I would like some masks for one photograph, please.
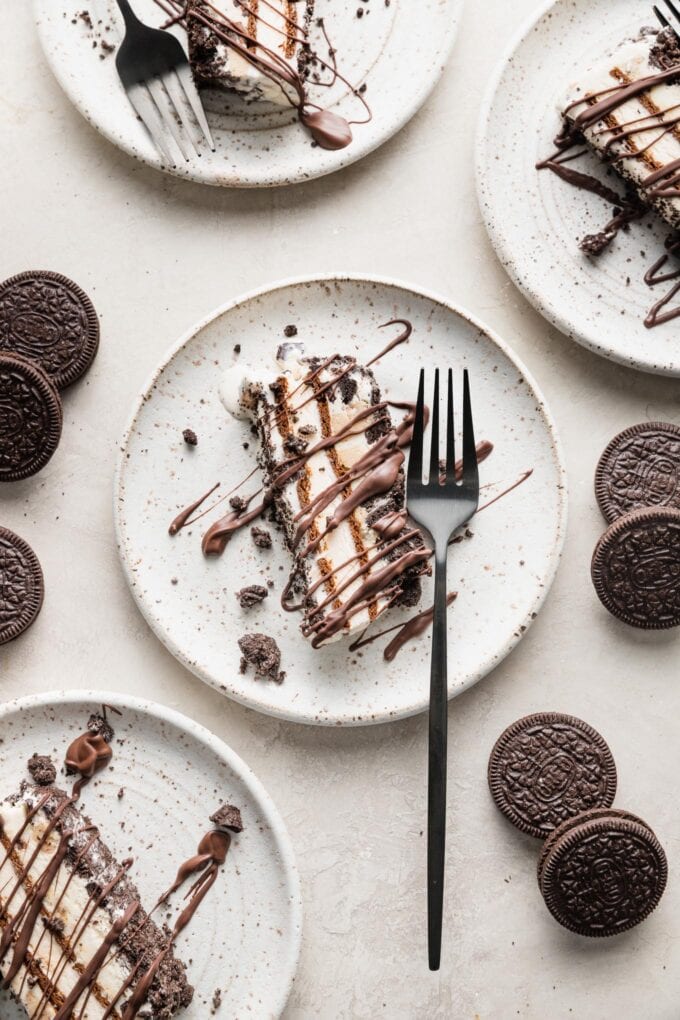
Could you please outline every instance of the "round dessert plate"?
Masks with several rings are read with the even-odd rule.
[[[652,214],[629,226],[599,258],[588,258],[579,248],[579,238],[602,229],[612,210],[600,197],[570,186],[548,170],[536,171],[536,163],[554,153],[554,139],[560,128],[559,112],[570,85],[618,44],[655,21],[650,4],[638,0],[559,0],[545,5],[517,37],[494,75],[482,108],[477,147],[477,177],[481,210],[492,242],[503,265],[521,291],[549,321],[573,339],[597,353],[625,365],[660,374],[680,376],[680,343],[677,321],[647,329],[643,323],[650,308],[662,294],[644,284],[644,274],[662,253],[670,228]],[[601,163],[593,153],[573,165],[601,176]]]
[[[431,92],[448,60],[460,19],[462,0],[376,0],[364,8],[363,2],[339,3],[334,0],[316,0],[314,19],[321,16],[337,56],[339,71],[356,88],[366,85],[365,95],[373,115],[370,123],[353,125],[354,140],[347,148],[330,152],[314,145],[292,110],[278,110],[270,104],[249,103],[214,89],[202,94],[216,145],[215,154],[205,148],[201,156],[168,171],[176,175],[207,184],[234,187],[261,187],[289,184],[322,176],[355,162],[385,142],[410,120]],[[82,0],[33,0],[40,39],[48,61],[60,85],[85,118],[115,144],[133,156],[158,169],[166,169],[128,101],[117,75],[114,50],[122,36],[122,19],[115,0],[90,0],[84,15]],[[363,120],[367,111],[346,86],[338,82],[331,90],[312,90],[312,98],[350,120]],[[154,0],[134,0],[133,6],[140,19],[159,28],[168,18]],[[180,27],[173,30],[186,48],[186,35]],[[321,30],[314,24],[311,37],[315,46]],[[222,0],[227,11],[233,0]],[[358,18],[358,7],[366,13]]]
[[[227,505],[171,538],[167,528],[177,513],[219,481],[225,494],[254,470],[258,443],[248,424],[234,419],[224,409],[217,391],[222,371],[239,359],[254,365],[276,353],[287,326],[294,325],[308,355],[351,354],[364,361],[377,354],[391,337],[379,326],[398,316],[412,321],[413,335],[373,367],[384,397],[399,401],[415,400],[419,366],[452,367],[462,393],[462,370],[470,368],[477,439],[495,443],[493,454],[481,465],[482,505],[533,471],[522,484],[477,514],[470,527],[474,536],[453,546],[449,559],[449,588],[460,593],[449,613],[450,647],[455,650],[449,690],[451,698],[489,672],[520,639],[544,600],[556,570],[565,530],[566,506],[565,472],[554,425],[533,382],[505,344],[482,325],[436,297],[394,282],[332,277],[288,282],[249,295],[214,312],[173,348],[142,393],[123,443],[115,483],[115,512],[119,550],[132,593],[152,629],[182,663],[217,690],[257,710],[293,721],[334,725],[382,722],[417,713],[429,704],[430,634],[408,643],[391,663],[383,660],[384,639],[352,652],[345,638],[314,651],[300,633],[298,614],[283,612],[279,600],[292,564],[281,534],[274,530],[272,550],[256,548],[247,527],[234,536],[221,557],[203,558],[201,536]],[[247,633],[267,633],[279,643],[286,678],[281,685],[240,673],[238,638]],[[268,599],[255,608],[242,611],[234,595],[244,586],[273,583]],[[372,634],[407,620],[420,610],[392,609],[373,625]],[[187,426],[197,432],[198,446],[186,447],[181,434]],[[432,584],[426,577],[420,609],[431,606]]]
[[[57,785],[71,784],[60,769],[69,743],[86,729],[88,717],[105,703],[115,732],[112,763],[84,789],[79,806],[99,828],[101,837],[117,859],[135,858],[130,874],[148,908],[173,881],[180,864],[194,855],[200,838],[212,827],[208,817],[224,802],[236,804],[242,812],[244,832],[234,837],[226,863],[192,923],[177,942],[177,955],[187,963],[187,975],[195,990],[193,1002],[181,1015],[182,1020],[203,1020],[211,1015],[213,996],[219,988],[225,1015],[276,1018],[282,1013],[296,972],[300,946],[302,915],[300,884],[289,838],[279,814],[264,789],[244,762],[220,740],[186,717],[157,704],[110,692],[76,691],[33,696],[4,704],[0,709],[0,800],[14,793],[27,776],[26,763],[33,753],[50,754],[58,768]],[[27,1014],[4,991],[0,993],[0,1010],[3,1020],[23,1020]]]

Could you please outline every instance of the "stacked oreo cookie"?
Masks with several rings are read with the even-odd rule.
[[[596,546],[591,565],[592,580],[600,600],[614,616],[632,626],[648,629],[666,629],[680,625],[680,426],[663,422],[646,422],[627,429],[614,438],[603,453],[596,471],[595,490],[598,504],[609,525]]]
[[[91,365],[99,346],[99,324],[96,312],[89,298],[78,286],[64,276],[50,272],[36,271],[23,273],[0,283],[0,482],[19,481],[35,474],[48,463],[58,446],[62,432],[63,416],[60,392],[81,377]]]
[[[561,925],[580,935],[603,938],[623,932],[642,922],[658,905],[668,880],[665,852],[649,825],[635,815],[613,808],[617,779],[615,763],[603,736],[578,718],[556,713],[542,713],[525,717],[506,729],[494,746],[489,760],[488,779],[493,798],[500,811],[521,831],[544,841],[538,864],[538,884],[548,910]]]

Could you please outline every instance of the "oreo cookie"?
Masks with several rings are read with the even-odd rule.
[[[57,273],[42,271],[20,273],[0,284],[0,351],[15,354],[39,364],[58,389],[63,389],[79,379],[91,365],[97,352],[99,343],[99,320],[89,297],[72,281]]]
[[[626,931],[643,921],[658,905],[667,883],[667,863],[664,851],[656,836],[646,823],[620,812],[606,812],[603,816],[575,819],[560,835],[556,835],[542,863],[539,882],[542,894],[549,911],[562,926],[580,935],[594,937],[607,937]]]
[[[615,617],[633,626],[646,629],[666,629],[680,625],[680,510],[668,507],[637,510],[615,521],[600,539],[594,551],[591,567],[592,580],[601,602]]]
[[[539,713],[521,719],[506,729],[493,748],[488,765],[488,781],[492,796],[497,806],[509,821],[524,833],[543,839],[567,819],[593,807],[610,807],[614,799],[617,782],[616,768],[608,745],[600,734],[580,719],[557,713]]]
[[[542,846],[537,867],[537,875],[539,888],[541,884],[542,875],[546,860],[559,839],[569,831],[587,821],[611,817],[623,818],[649,828],[638,816],[626,811],[610,807],[608,808],[593,808],[572,817],[568,819],[555,829],[547,838]]]
[[[61,401],[58,392],[47,377],[37,365],[14,356],[0,354],[0,482],[16,481],[31,476],[43,468],[54,454],[61,436],[63,418]]]
[[[44,594],[44,583],[42,570],[39,561],[31,548],[24,540],[8,529],[0,528],[0,645],[7,643],[20,635],[34,622],[42,606]]]
[[[664,422],[645,422],[624,430],[609,443],[600,460],[595,474],[595,491],[598,504],[606,520],[610,523],[635,510],[660,506],[680,509],[680,426]]]

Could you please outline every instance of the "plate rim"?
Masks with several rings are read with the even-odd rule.
[[[598,341],[593,327],[590,335],[577,331],[557,308],[533,289],[517,265],[510,250],[510,239],[506,242],[489,209],[491,190],[487,183],[489,161],[487,157],[492,109],[504,74],[517,50],[551,9],[561,4],[564,0],[548,0],[524,20],[504,49],[487,82],[478,116],[474,145],[474,157],[477,200],[483,222],[496,257],[504,271],[527,301],[553,326],[569,339],[601,357],[627,368],[669,378],[680,378],[680,358],[675,366],[661,365],[654,361],[624,355],[604,347]]]
[[[286,880],[290,889],[290,899],[292,934],[289,974],[276,1003],[277,1016],[282,1014],[294,985],[300,962],[304,915],[301,881],[292,841],[282,817],[274,801],[252,769],[228,744],[205,727],[183,713],[155,701],[124,693],[94,689],[57,689],[20,697],[0,704],[0,727],[8,717],[28,710],[90,702],[110,705],[115,708],[128,709],[155,718],[179,728],[201,743],[237,774],[264,813],[279,850]]]
[[[110,143],[133,159],[165,175],[207,186],[251,190],[259,190],[289,186],[323,178],[357,163],[391,140],[411,121],[434,92],[450,62],[461,25],[465,0],[439,0],[452,6],[453,17],[431,75],[413,96],[410,102],[399,107],[400,113],[392,121],[389,130],[362,145],[355,139],[352,145],[338,152],[336,165],[309,172],[299,172],[294,176],[267,180],[219,179],[207,179],[187,169],[163,167],[158,159],[137,150],[92,118],[86,107],[71,91],[69,79],[55,60],[44,34],[41,15],[53,0],[33,0],[32,14],[42,54],[53,76],[67,99],[88,124]]]
[[[219,306],[187,330],[166,352],[136,396],[118,447],[113,484],[113,508],[116,545],[123,573],[134,603],[154,635],[185,669],[222,695],[262,714],[296,724],[329,727],[355,727],[393,722],[420,714],[427,709],[427,699],[397,711],[372,713],[370,718],[358,718],[348,713],[344,717],[299,715],[278,706],[266,705],[249,696],[222,689],[217,682],[187,657],[174,641],[157,626],[141,598],[124,549],[122,510],[123,473],[127,462],[126,451],[138,417],[145,404],[145,397],[174,357],[188,342],[208,325],[231,310],[269,293],[300,285],[336,283],[372,284],[405,291],[439,305],[481,332],[515,365],[535,397],[550,437],[558,476],[558,498],[557,533],[548,572],[538,594],[521,623],[525,629],[518,628],[505,644],[499,658],[478,676],[463,684],[449,685],[449,701],[478,683],[499,666],[528,632],[550,592],[561,560],[567,533],[569,496],[566,463],[557,426],[540,388],[522,360],[496,332],[471,313],[437,293],[395,278],[357,273],[327,273],[291,277],[255,288]]]

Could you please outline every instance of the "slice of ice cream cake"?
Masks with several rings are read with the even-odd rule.
[[[303,611],[302,631],[315,646],[363,629],[392,605],[414,605],[420,598],[420,576],[428,570],[429,552],[418,529],[408,522],[404,506],[404,451],[412,431],[413,408],[384,401],[372,370],[348,356],[306,357],[301,344],[289,343],[279,349],[276,360],[258,368],[238,364],[225,374],[221,389],[224,405],[236,416],[249,418],[256,426],[260,441],[259,461],[264,473],[264,504],[271,506],[293,557],[293,571],[283,599],[285,609]],[[212,528],[203,543],[206,552],[224,530],[224,521]],[[226,520],[226,531],[239,521]]]
[[[98,830],[78,809],[72,797],[60,789],[24,783],[20,791],[0,805],[0,968],[5,984],[33,1019],[119,1020],[137,1015],[159,1020],[168,1020],[191,1002],[193,991],[187,980],[184,965],[175,956],[166,936],[143,909],[138,891],[128,875],[132,860],[119,863],[99,836]],[[158,968],[141,1010],[126,1013],[126,1004],[135,986],[154,963]]]

